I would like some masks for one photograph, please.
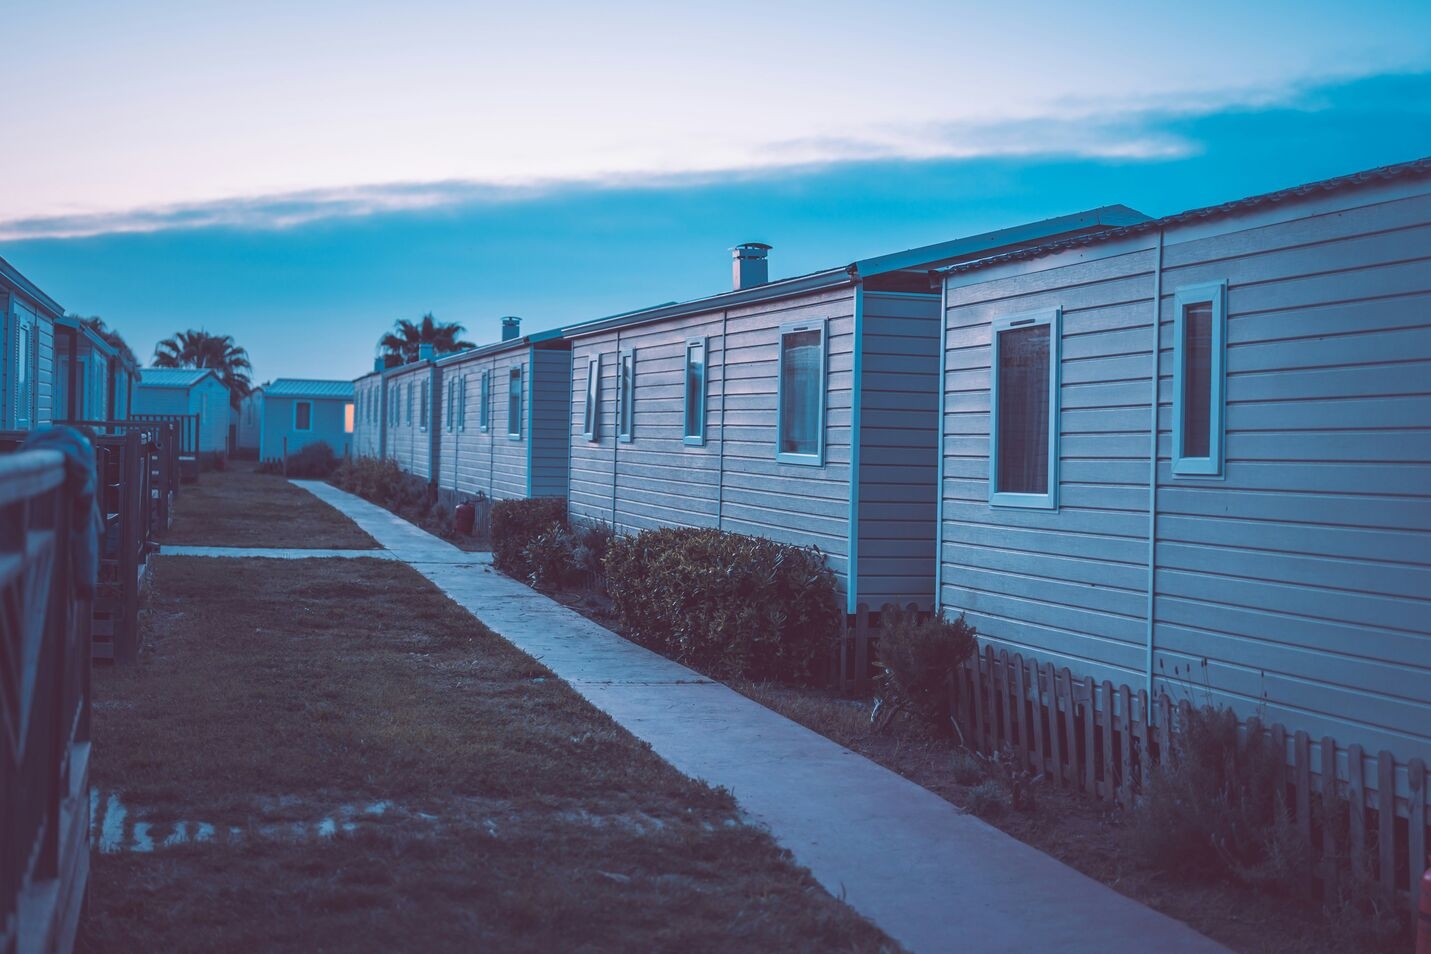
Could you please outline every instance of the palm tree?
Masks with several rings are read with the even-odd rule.
[[[429,311],[417,323],[400,318],[395,324],[393,331],[384,335],[378,343],[385,356],[396,356],[405,364],[418,359],[421,345],[431,344],[436,355],[448,354],[476,347],[473,343],[458,339],[467,330],[459,323],[439,323]]]
[[[66,317],[76,319],[96,333],[101,338],[134,365],[138,365],[138,359],[123,338],[116,330],[109,328],[103,319],[98,316],[83,318],[76,314],[71,313]]]
[[[195,331],[191,329],[162,340],[156,345],[154,363],[156,367],[210,369],[215,370],[223,384],[229,389],[231,404],[237,409],[242,398],[251,392],[251,377],[252,367],[245,349],[237,346],[230,335],[212,335],[204,331]]]

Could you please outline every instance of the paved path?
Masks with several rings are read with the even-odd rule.
[[[1091,951],[1223,952],[1227,950],[1183,924],[1129,899],[998,830],[913,783],[715,682],[630,642],[494,570],[384,510],[321,482],[293,481],[349,516],[398,558],[408,562],[497,633],[536,658],[684,773],[730,789],[746,812],[763,825],[825,886],[914,952]]]
[[[306,549],[300,548],[238,547],[163,545],[160,551],[160,555],[212,557],[253,557],[287,559],[332,558],[361,558],[396,559],[395,555],[389,551],[381,549]]]

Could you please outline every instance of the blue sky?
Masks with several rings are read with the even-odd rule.
[[[396,319],[428,312],[465,323],[476,341],[496,338],[501,314],[521,314],[529,331],[721,290],[729,283],[729,245],[754,239],[771,243],[773,277],[1117,201],[1155,215],[1431,154],[1431,4],[1366,2],[1349,15],[1344,4],[1203,3],[1178,11],[1110,3],[1005,5],[773,3],[756,8],[612,2],[595,18],[582,6],[542,3],[500,7],[458,2],[189,4],[134,0],[33,5],[5,15],[27,42],[6,49],[6,83],[19,93],[0,98],[0,253],[73,311],[104,316],[146,357],[159,337],[190,326],[233,335],[252,352],[258,379],[296,375],[350,377],[371,366],[374,340]]]

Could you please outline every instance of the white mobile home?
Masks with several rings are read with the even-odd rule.
[[[214,370],[208,369],[145,368],[140,370],[140,379],[135,391],[133,411],[135,415],[197,415],[198,420],[195,452],[202,458],[209,459],[226,454],[230,419],[230,394]]]
[[[241,400],[239,406],[234,412],[234,426],[236,435],[235,446],[236,453],[256,458],[260,448],[263,387],[257,387]]]
[[[1404,758],[1431,757],[1431,177],[1431,160],[1422,160],[956,266],[946,271],[938,600],[946,613],[964,613],[990,643],[1095,677],[1216,704]]]
[[[520,337],[515,319],[504,319],[505,341],[448,356],[438,362],[441,384],[437,413],[441,420],[437,481],[442,496],[460,500],[480,493],[495,499],[567,495],[571,369],[570,344],[556,331]]]
[[[3,321],[3,355],[0,359],[0,376],[3,380],[3,395],[0,399],[0,416],[6,429],[24,430],[52,420],[56,371],[54,348],[55,323],[64,313],[62,307],[0,257],[0,317]]]
[[[433,399],[437,382],[436,365],[428,355],[410,363],[392,368],[383,373],[381,386],[384,393],[386,418],[382,433],[382,455],[395,461],[404,472],[428,481],[432,480],[433,463],[436,452],[436,428]]]
[[[384,456],[383,443],[387,419],[382,363],[380,358],[373,372],[358,378],[354,381],[355,423],[353,437],[353,452],[355,456],[380,458]]]
[[[930,284],[929,268],[1061,236],[1101,230],[1146,219],[1128,208],[1112,207],[843,265],[799,278],[767,281],[766,246],[753,243],[735,248],[734,290],[708,298],[649,309],[564,329],[572,344],[570,511],[578,519],[607,522],[620,532],[665,526],[715,527],[820,548],[840,581],[849,606],[932,601],[935,552],[939,298]]]
[[[260,424],[259,457],[261,461],[280,460],[314,443],[326,443],[340,459],[350,454],[355,423],[354,386],[348,381],[278,379],[263,388],[259,411]]]
[[[92,421],[116,420],[116,403],[122,407],[125,395],[116,395],[117,390],[128,388],[118,352],[84,321],[73,316],[62,316],[55,323],[55,350],[57,371],[54,401],[55,420]]]

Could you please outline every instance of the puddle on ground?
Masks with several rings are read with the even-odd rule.
[[[339,832],[353,832],[362,824],[392,815],[435,822],[437,817],[425,813],[404,811],[388,800],[344,804],[319,819],[306,821],[258,821],[242,826],[218,826],[208,822],[189,820],[169,822],[142,821],[142,812],[126,806],[119,794],[90,789],[91,839],[102,853],[128,852],[149,853],[160,849],[200,843],[237,843],[248,839],[297,841],[332,838]]]

